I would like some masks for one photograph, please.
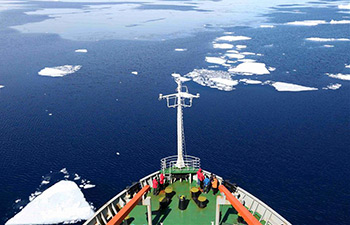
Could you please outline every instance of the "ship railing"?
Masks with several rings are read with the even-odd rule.
[[[291,225],[291,223],[289,222],[279,214],[267,205],[262,201],[243,189],[244,188],[237,187],[236,191],[233,194],[251,213],[257,217],[260,222],[265,221],[264,225]]]
[[[177,161],[177,155],[172,155],[174,156],[169,156],[162,159],[161,160],[161,169],[163,173],[170,173],[177,171],[183,171],[196,170],[200,168],[200,158],[188,155],[184,155],[183,158],[185,166],[186,167],[180,168],[179,169],[176,165]]]

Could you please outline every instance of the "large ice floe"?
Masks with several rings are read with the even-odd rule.
[[[307,91],[311,91],[318,90],[318,88],[302,86],[300,85],[288,83],[282,82],[280,82],[266,81],[265,84],[268,84],[274,87],[277,91],[284,92],[294,92]]]
[[[246,84],[262,84],[262,81],[257,80],[245,79],[240,79],[239,82],[242,82]]]
[[[342,74],[340,73],[336,74],[326,73],[326,75],[332,78],[334,78],[344,80],[350,80],[350,74]]]
[[[312,37],[304,39],[310,41],[322,42],[326,42],[341,41],[350,41],[350,39],[348,38],[325,38],[315,37]]]
[[[285,24],[289,25],[304,26],[315,26],[320,24],[324,24],[328,23],[324,20],[303,20],[305,21],[300,21],[288,22]]]
[[[229,72],[242,74],[243,75],[252,75],[254,74],[259,75],[270,74],[269,70],[267,69],[265,64],[264,63],[252,62],[243,62],[236,67],[232,68],[229,69]]]
[[[213,43],[213,48],[224,49],[231,49],[235,46],[234,45],[226,43]]]
[[[63,65],[65,66],[51,67],[46,67],[38,72],[39,75],[43,76],[58,77],[62,77],[67,75],[70,74],[74,73],[79,70],[82,66],[80,65],[72,66],[74,65]]]
[[[350,9],[350,4],[346,4],[348,5],[338,5],[338,8],[341,9]]]
[[[239,84],[238,80],[233,80],[231,77],[230,73],[224,71],[220,71],[203,69],[195,69],[195,70],[185,75],[185,76],[190,78],[195,82],[203,86],[207,86],[213,88],[219,89],[220,90],[229,91],[233,90],[235,86]]]
[[[216,38],[216,41],[230,41],[228,42],[237,41],[248,40],[252,39],[250,37],[242,36],[224,36]]]
[[[8,221],[7,220],[6,225],[25,224],[46,224],[69,223],[74,223],[78,221],[85,220],[93,216],[94,212],[86,200],[83,194],[75,182],[64,180],[53,185],[38,196],[26,206],[21,211]]]
[[[218,57],[206,57],[205,60],[206,62],[214,64],[219,64],[221,65],[226,63],[226,60],[222,58]]]

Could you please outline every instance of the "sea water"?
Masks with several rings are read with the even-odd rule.
[[[176,153],[176,110],[166,108],[165,102],[158,102],[158,94],[174,93],[176,86],[171,74],[175,72],[193,79],[185,83],[193,94],[200,93],[201,97],[195,100],[192,108],[183,110],[187,153],[201,158],[202,167],[236,183],[263,201],[294,224],[348,224],[350,220],[349,190],[350,98],[349,86],[350,62],[350,16],[347,1],[320,1],[305,3],[289,1],[250,1],[243,3],[232,1],[207,1],[199,3],[192,1],[114,2],[82,1],[0,1],[0,146],[1,160],[0,223],[5,223],[42,192],[61,180],[71,180],[79,185],[87,202],[97,208],[133,182],[159,169],[159,159]]]

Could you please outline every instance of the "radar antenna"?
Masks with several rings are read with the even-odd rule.
[[[177,93],[166,95],[159,94],[159,100],[166,99],[168,108],[177,108],[177,161],[175,165],[178,168],[183,168],[186,166],[183,157],[184,136],[183,117],[183,107],[187,108],[192,106],[192,98],[200,98],[199,92],[195,95],[188,93],[188,89],[187,86],[183,86],[182,83],[189,80],[188,78],[182,77],[178,74],[172,74],[177,84],[177,90],[176,88]]]

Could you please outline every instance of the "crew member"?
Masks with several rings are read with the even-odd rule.
[[[153,193],[154,195],[158,195],[158,182],[156,178],[154,178],[153,181],[153,186],[152,184],[153,189]]]
[[[160,177],[160,182],[159,180],[160,186],[160,190],[163,190],[164,188],[164,176],[161,172]]]
[[[213,194],[213,195],[217,195],[216,194],[218,191],[218,181],[215,175],[213,176],[213,180],[211,184],[212,184]]]
[[[203,189],[203,182],[205,178],[202,172],[202,169],[199,169],[197,172],[198,183],[199,183],[201,189]]]

